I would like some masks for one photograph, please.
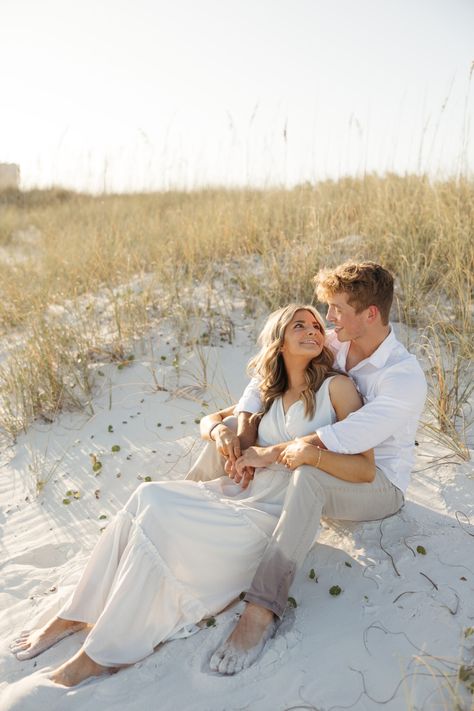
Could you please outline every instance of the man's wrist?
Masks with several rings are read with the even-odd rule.
[[[215,439],[212,435],[212,434],[216,429],[222,425],[223,425],[223,422],[221,421],[214,423],[210,428],[208,432],[208,436],[211,441],[215,441]]]

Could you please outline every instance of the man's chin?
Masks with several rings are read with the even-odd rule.
[[[339,331],[335,329],[335,333],[338,340],[338,341],[343,342],[350,340],[345,333],[343,329],[339,330]]]

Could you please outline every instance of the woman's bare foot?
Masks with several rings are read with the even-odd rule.
[[[211,658],[210,666],[213,671],[217,671],[223,674],[234,674],[251,665],[261,653],[267,640],[274,634],[276,627],[276,620],[272,611],[249,602],[238,623],[229,637],[216,651]]]
[[[43,627],[37,630],[27,631],[22,632],[19,638],[14,641],[10,646],[12,653],[15,654],[18,660],[24,660],[32,658],[36,656],[55,644],[65,637],[84,628],[86,623],[64,619],[56,617]]]
[[[74,686],[87,679],[109,673],[109,674],[117,672],[119,667],[107,667],[100,665],[95,662],[81,649],[70,659],[51,673],[49,677],[53,682],[69,687]]]

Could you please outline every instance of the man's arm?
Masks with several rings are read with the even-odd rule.
[[[258,420],[254,416],[252,420],[252,413],[242,411],[238,413],[238,425],[237,432],[241,445],[242,451],[255,444],[257,438],[258,426]]]
[[[421,369],[417,368],[410,372],[401,372],[394,368],[382,377],[377,394],[372,400],[340,422],[319,428],[316,434],[327,449],[333,452],[352,454],[366,451],[378,445],[395,433],[412,426],[413,419],[417,419],[422,411],[426,395],[426,382]]]

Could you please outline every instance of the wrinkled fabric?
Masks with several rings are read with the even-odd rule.
[[[246,491],[226,476],[206,482],[186,481],[146,483],[139,486],[120,513],[104,532],[94,551],[74,593],[58,615],[63,618],[82,621],[95,625],[85,641],[84,649],[93,660],[104,666],[131,664],[150,654],[159,643],[184,634],[203,618],[216,614],[248,588],[280,517],[287,487],[293,474],[279,464],[258,472]],[[296,403],[284,414],[281,399],[276,401],[260,423],[259,440],[261,444],[273,444],[307,434],[317,426],[334,421],[335,417],[328,393],[328,379],[316,395],[316,412],[311,420],[305,419],[301,401]]]

